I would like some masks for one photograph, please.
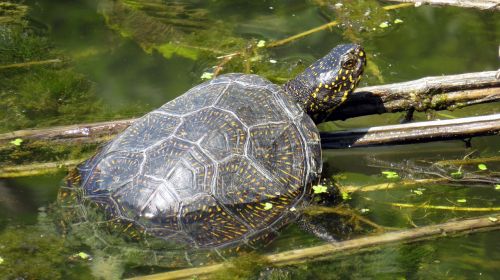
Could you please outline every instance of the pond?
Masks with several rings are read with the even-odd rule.
[[[494,70],[499,69],[500,17],[497,12],[453,7],[398,7],[387,11],[381,8],[391,4],[377,1],[330,1],[326,0],[246,1],[81,0],[76,1],[28,0],[0,2],[0,134],[22,129],[115,120],[139,117],[173,99],[216,73],[243,72],[259,74],[281,85],[340,43],[355,42],[363,45],[370,60],[359,87],[408,81],[424,77]],[[469,144],[458,140],[395,146],[323,150],[323,175],[330,188],[341,187],[334,200],[338,213],[312,216],[340,240],[348,240],[378,232],[442,223],[450,220],[494,214],[500,205],[499,169],[500,136],[473,137]],[[136,241],[111,249],[92,244],[92,240],[105,239],[97,231],[81,232],[79,237],[66,236],[55,216],[59,189],[65,184],[66,170],[0,179],[0,279],[120,279],[172,270],[175,265],[155,259],[162,253],[141,252]],[[233,279],[497,279],[500,272],[500,238],[497,232],[491,231],[406,244],[397,243],[367,251],[338,254],[329,258],[279,267],[257,262],[258,254],[244,254],[236,262],[242,269],[226,270],[214,277]],[[102,143],[82,143],[78,145],[23,143],[22,139],[0,150],[0,166],[21,166],[39,162],[62,162],[89,158]],[[268,254],[323,244],[323,241],[292,224],[281,230],[276,240],[257,250],[259,254]],[[406,113],[394,113],[361,117],[321,124],[320,131],[333,131],[401,123]],[[499,103],[486,103],[449,111],[415,113],[414,120],[445,119],[500,113]],[[402,183],[423,178],[438,178],[456,172],[458,181],[463,174],[475,174],[482,178],[496,178],[496,183],[480,181],[454,184],[437,180],[407,185]],[[269,47],[275,42],[335,20],[339,24],[275,47]],[[342,187],[371,186],[390,183],[395,188],[371,191],[343,192]],[[444,160],[478,159],[472,164],[466,161],[439,168]],[[342,216],[339,209],[355,214]],[[29,65],[23,63],[37,61],[42,63]]]

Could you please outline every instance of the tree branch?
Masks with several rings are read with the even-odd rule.
[[[476,8],[484,10],[490,9],[491,10],[500,10],[500,2],[497,0],[386,0],[389,1],[394,2],[413,3],[417,6],[423,4],[442,6],[454,6],[468,8]]]
[[[321,132],[322,149],[336,149],[382,145],[405,144],[468,138],[476,136],[493,135],[500,133],[500,114],[493,114],[493,115],[445,120],[422,122],[357,129],[335,132]]]
[[[376,248],[378,246],[399,243],[409,243],[452,235],[465,234],[477,232],[491,231],[500,229],[500,214],[493,214],[488,217],[481,217],[456,221],[452,221],[442,224],[426,226],[365,237],[307,248],[287,251],[280,253],[264,256],[265,260],[272,265],[277,266],[281,266],[302,263],[313,260],[319,260],[331,257],[337,254],[345,255]],[[214,264],[216,265],[205,266],[162,273],[139,277],[130,278],[134,280],[156,280],[191,279],[196,276],[201,276],[213,273],[224,268],[224,264]]]
[[[392,112],[398,112],[413,109],[417,111],[440,110],[450,110],[475,104],[497,101],[500,101],[500,79],[496,78],[497,71],[487,71],[485,72],[479,72],[444,76],[428,77],[412,81],[378,86],[365,87],[357,90],[338,108],[327,118],[330,120],[342,120],[359,116]]]

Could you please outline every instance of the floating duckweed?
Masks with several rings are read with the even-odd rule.
[[[499,220],[497,218],[493,217],[488,217],[488,219],[492,222],[496,222]]]
[[[483,170],[483,171],[488,169],[486,164],[482,163],[481,164],[477,164],[479,165],[477,166],[479,170]]]
[[[420,190],[413,190],[412,192],[418,195],[423,195],[423,192]]]
[[[399,24],[404,22],[404,21],[398,18],[399,19],[395,19],[394,22],[395,24]]]
[[[351,198],[350,194],[346,192],[342,191],[341,194],[343,200],[350,200]]]
[[[83,260],[92,260],[92,259],[91,255],[88,254],[84,252],[80,252],[78,253],[73,255],[74,258],[79,258]]]
[[[316,185],[312,187],[313,189],[314,194],[319,194],[328,192],[327,191],[327,187],[322,185]]]
[[[457,202],[460,203],[465,203],[468,201],[465,199],[457,199]]]
[[[388,28],[389,27],[389,23],[387,22],[383,22],[378,26],[381,28]]]
[[[398,173],[397,173],[393,171],[382,171],[381,173],[388,179],[399,179],[399,177]]]
[[[258,40],[257,47],[261,48],[264,47],[265,47],[266,43],[266,41],[264,40],[260,40],[259,42]]]
[[[212,79],[214,74],[209,72],[205,72],[201,75],[201,79],[206,80]]]
[[[17,139],[10,141],[10,143],[16,146],[20,146],[23,141],[23,140],[19,138],[15,138]]]
[[[495,190],[500,190],[500,184],[496,184],[495,186]]]

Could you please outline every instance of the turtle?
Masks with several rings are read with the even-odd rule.
[[[78,166],[72,180],[81,191],[81,199],[92,202],[109,217],[139,229],[150,236],[170,241],[181,242],[195,248],[216,249],[251,244],[260,239],[274,235],[279,229],[300,217],[297,210],[310,203],[312,194],[311,187],[320,177],[322,166],[320,135],[316,125],[328,119],[328,115],[345,101],[358,84],[366,64],[366,53],[359,44],[343,44],[335,47],[325,56],[315,62],[293,79],[282,85],[277,85],[258,75],[237,73],[224,74],[193,87],[183,94],[137,120],[93,156]]]

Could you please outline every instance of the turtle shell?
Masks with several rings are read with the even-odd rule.
[[[247,243],[276,231],[295,217],[294,208],[307,201],[310,184],[321,171],[321,151],[318,131],[313,122],[282,88],[256,75],[228,74],[196,86],[181,96],[142,117],[124,131],[97,154],[79,167],[84,198],[95,202],[105,208],[111,217],[134,223],[152,235],[169,240],[181,240],[199,248],[212,248]]]

